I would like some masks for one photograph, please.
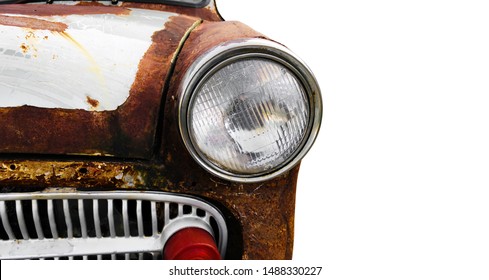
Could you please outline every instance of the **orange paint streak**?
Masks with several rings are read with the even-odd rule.
[[[57,32],[61,32],[65,31],[68,27],[66,24],[58,22],[54,22],[32,18],[24,17],[17,17],[0,15],[0,25],[8,26],[12,26],[24,28],[28,28],[38,30],[48,30]]]
[[[24,15],[47,16],[57,16],[80,15],[106,14],[125,15],[129,15],[131,11],[126,8],[115,6],[74,6],[66,5],[48,4],[50,5],[42,4],[31,4],[27,5],[23,4],[14,4],[10,5],[0,5],[0,14],[15,14]]]

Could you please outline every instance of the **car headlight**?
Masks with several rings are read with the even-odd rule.
[[[184,79],[180,95],[180,108],[179,121],[180,129],[185,145],[197,162],[211,173],[233,181],[250,182],[265,180],[283,173],[295,165],[305,154],[313,143],[318,131],[321,117],[321,99],[318,85],[312,74],[306,66],[288,50],[280,45],[263,39],[250,39],[230,42],[215,48],[200,57],[191,67]]]

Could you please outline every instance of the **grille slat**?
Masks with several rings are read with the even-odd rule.
[[[15,236],[10,224],[7,213],[5,201],[0,201],[0,215],[2,220],[2,224],[10,240],[15,239]]]
[[[169,203],[165,202],[167,203],[164,203],[164,215],[165,227],[167,224],[170,220],[170,210]]]
[[[18,224],[20,228],[23,239],[28,239],[30,238],[29,235],[25,221],[25,216],[24,216],[22,204],[20,200],[17,200],[15,205]]]
[[[183,208],[183,204],[178,204],[178,215],[176,216],[180,217],[183,216],[183,211],[184,213]]]
[[[33,200],[32,203],[32,213],[34,221],[36,232],[39,240],[40,239],[44,239],[44,234],[42,229],[41,222],[39,215],[39,209],[38,205],[37,200]]]
[[[214,236],[222,255],[225,251],[227,242],[227,231],[224,219],[218,210],[203,201],[190,197],[164,193],[120,191],[108,192],[74,192],[55,192],[37,193],[0,194],[0,212],[1,222],[0,259],[73,259],[77,260],[98,259],[161,259],[164,244],[174,233],[185,227],[199,227],[206,230]]]
[[[63,199],[63,208],[65,220],[65,222],[67,229],[67,237],[69,238],[73,238],[73,226],[70,212],[69,208],[69,204],[67,199]]]
[[[156,235],[158,233],[157,218],[156,206],[156,202],[152,201],[151,204],[151,215],[152,225],[153,235]],[[165,216],[165,220],[166,222],[166,218]],[[165,212],[166,214],[166,209]]]
[[[95,229],[97,239],[102,237],[101,228],[100,218],[99,211],[99,201],[100,200],[96,199],[94,200],[93,201],[93,209],[94,209],[93,214]]]
[[[83,200],[79,199],[78,202],[78,210],[80,223],[82,234],[82,238],[87,238],[88,236],[87,225],[85,217],[85,214]]]
[[[126,237],[130,237],[129,218],[128,208],[128,204],[127,200],[123,200],[122,203],[122,210],[123,222],[124,236]],[[128,255],[127,254],[126,259],[128,259]]]
[[[108,216],[110,233],[110,237],[115,237],[116,235],[115,229],[114,214],[114,203],[112,199],[109,199],[108,202]]]
[[[54,239],[60,238],[59,237],[56,226],[55,215],[54,211],[53,200],[48,200],[48,215],[49,223],[52,235]]]
[[[139,237],[143,237],[144,235],[143,218],[142,213],[142,202],[141,200],[137,200],[136,209],[137,219],[138,231],[138,235]]]

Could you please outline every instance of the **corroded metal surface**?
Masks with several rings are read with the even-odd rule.
[[[67,189],[96,190],[112,190],[116,189],[147,190],[163,191],[196,195],[211,201],[215,201],[231,212],[241,225],[243,237],[243,256],[236,256],[230,251],[230,257],[241,257],[245,259],[286,259],[291,258],[292,253],[295,188],[298,166],[286,174],[270,182],[259,184],[229,184],[206,176],[198,172],[176,181],[174,173],[163,166],[151,162],[63,161],[9,160],[0,160],[0,192],[39,191],[51,188]],[[235,228],[229,246],[231,250],[240,250],[240,240],[234,239],[240,237]],[[201,177],[196,178],[195,174]]]
[[[170,5],[158,4],[145,3],[123,2],[121,7],[132,8],[137,8],[153,10],[172,12],[176,13],[195,17],[200,18],[207,21],[222,21],[222,19],[215,8],[215,7],[194,8]]]
[[[161,148],[161,156],[164,160],[165,169],[173,171],[167,174],[166,179],[179,187],[179,191],[193,193],[197,192],[206,197],[219,201],[235,215],[241,224],[243,232],[243,259],[288,259],[292,258],[294,209],[295,201],[295,190],[298,166],[276,178],[262,183],[245,184],[229,182],[212,176],[201,168],[191,157],[185,148],[179,134],[178,125],[178,90],[184,74],[196,58],[215,46],[232,40],[244,38],[265,38],[263,35],[238,22],[204,22],[193,31],[186,42],[175,67],[175,74],[171,81],[170,88],[166,98],[163,140]]]
[[[143,176],[146,165],[135,162],[125,164],[123,163],[70,161],[40,161],[30,160],[26,161],[10,160],[5,160],[0,162],[0,184],[4,193],[10,187],[32,187],[40,190],[51,187],[86,188],[91,188],[144,189],[149,186],[145,183],[150,179]]]
[[[0,78],[2,82],[0,86],[0,107],[15,107],[26,105],[44,108],[79,109],[98,111],[115,110],[127,100],[131,86],[135,81],[138,65],[153,42],[152,36],[163,29],[169,18],[176,14],[155,11],[136,9],[122,15],[107,14],[71,15],[53,17],[18,14],[4,14],[0,16],[2,38],[0,48],[16,55],[0,54]],[[87,100],[96,100],[97,106]],[[43,8],[47,5],[37,5]]]
[[[100,106],[109,104],[89,94],[81,100],[87,108],[41,108],[35,104],[25,103],[19,106],[0,106],[0,125],[2,132],[0,139],[0,153],[67,154],[101,155],[136,158],[151,158],[154,150],[155,133],[160,114],[160,106],[164,85],[174,60],[185,37],[202,20],[182,15],[174,15],[152,35],[149,47],[139,62],[133,77],[134,81],[127,91],[128,96],[122,104],[113,110],[105,110]],[[25,33],[25,43],[19,44],[18,50],[10,50],[0,45],[0,55],[4,55],[5,59],[11,56],[33,61],[41,50],[38,44],[49,44],[50,40],[64,40],[77,48],[79,53],[85,56],[89,67],[95,71],[95,77],[101,77],[92,55],[88,54],[87,47],[80,44],[66,29],[66,23],[62,23],[59,17],[71,15],[95,14],[99,13],[123,17],[131,14],[131,9],[122,7],[92,6],[76,6],[33,4],[31,5],[0,5],[0,25],[17,26],[21,35]],[[71,82],[52,75],[47,71],[46,76],[69,87]],[[73,91],[79,91],[81,86],[73,86]],[[67,73],[75,78],[78,73]],[[100,96],[107,96],[102,92],[96,92]],[[17,13],[14,20],[10,13]],[[38,16],[30,17],[38,11]],[[106,50],[110,53],[110,44]],[[53,54],[53,61],[58,58]],[[102,76],[100,84],[104,85]]]
[[[130,9],[122,7],[114,6],[106,6],[102,5],[96,6],[87,6],[83,5],[79,6],[63,5],[56,5],[34,4],[27,5],[23,4],[13,4],[9,5],[0,5],[0,13],[5,14],[33,15],[36,16],[57,16],[80,15],[110,14],[115,15],[130,15]]]
[[[14,191],[41,190],[48,188],[69,188],[99,190],[125,189],[154,190],[196,195],[219,205],[230,221],[230,241],[229,248],[231,258],[256,259],[288,259],[292,258],[295,194],[298,166],[270,181],[248,184],[229,182],[210,175],[193,160],[183,145],[178,129],[178,88],[184,74],[195,59],[214,46],[232,40],[243,38],[264,38],[264,36],[237,22],[205,22],[199,25],[200,20],[186,16],[171,17],[164,30],[154,34],[152,45],[139,65],[138,76],[127,102],[114,112],[94,112],[79,110],[44,109],[31,107],[5,108],[0,109],[0,125],[5,133],[0,139],[0,152],[48,152],[52,154],[64,154],[79,151],[83,154],[102,154],[107,153],[123,157],[151,157],[154,139],[162,136],[156,158],[149,160],[109,160],[102,158],[91,160],[85,158],[38,160],[0,159],[0,192]],[[190,29],[194,28],[178,57],[169,86],[165,88],[164,78],[155,83],[156,78],[168,75],[178,47]],[[160,106],[162,91],[166,94],[164,113],[153,109],[152,105]],[[158,116],[163,123],[162,131],[154,136]],[[97,106],[97,100],[86,100],[93,106]]]
[[[40,30],[46,30],[58,32],[63,32],[69,27],[65,23],[55,22],[40,19],[18,16],[10,16],[0,15],[0,25],[11,26]]]

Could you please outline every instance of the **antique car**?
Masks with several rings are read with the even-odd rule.
[[[129,1],[85,2],[63,1],[14,4],[1,0],[0,9],[0,259],[291,259],[293,250],[295,194],[300,162],[314,142],[320,126],[322,111],[320,91],[314,76],[303,62],[284,46],[238,22],[223,21],[213,0],[134,0]]]

